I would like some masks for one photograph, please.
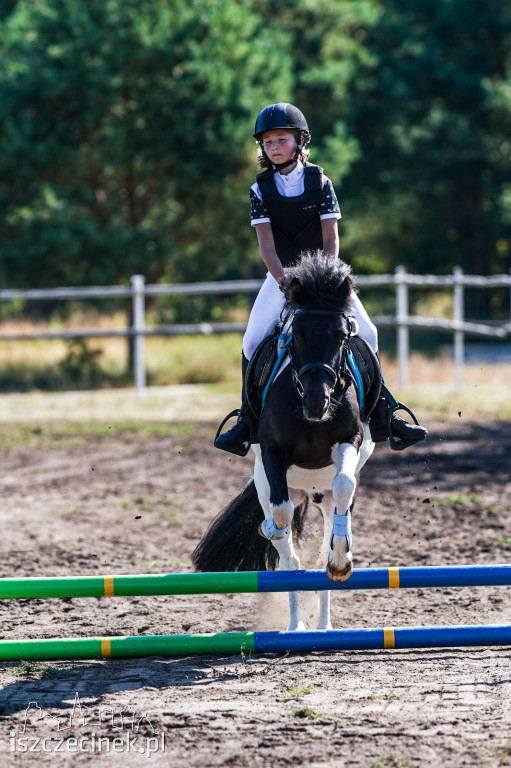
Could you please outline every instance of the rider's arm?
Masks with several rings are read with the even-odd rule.
[[[328,253],[330,253],[337,257],[339,253],[339,240],[337,220],[336,218],[321,219],[321,225],[323,244],[323,250]]]
[[[277,281],[281,280],[284,274],[282,264],[276,251],[272,228],[270,223],[266,222],[264,223],[256,224],[255,228],[258,240],[260,252],[263,260],[268,270]]]

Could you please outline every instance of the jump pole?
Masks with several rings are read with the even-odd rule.
[[[0,640],[0,660],[5,661],[90,659],[223,654],[292,652],[378,650],[481,646],[511,646],[511,625],[488,625],[484,626],[434,626],[430,627],[351,629],[327,631],[289,632],[246,632],[193,635],[173,635],[48,639]]]
[[[262,571],[219,573],[157,574],[72,577],[40,577],[6,578],[0,579],[0,599],[99,597],[231,593],[253,593],[303,591],[380,589],[484,586],[498,586],[511,585],[511,564],[496,564],[495,565],[368,568],[355,569],[349,580],[343,583],[330,582],[324,570],[276,571]]]

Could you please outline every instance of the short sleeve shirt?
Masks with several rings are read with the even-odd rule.
[[[296,167],[288,174],[275,173],[275,181],[279,193],[286,197],[294,197],[304,193],[304,166],[299,160]],[[336,194],[330,179],[323,174],[323,179],[320,209],[320,220],[331,218],[340,219],[341,213]],[[251,225],[266,223],[271,223],[270,217],[262,201],[262,197],[257,181],[250,189],[251,213]]]

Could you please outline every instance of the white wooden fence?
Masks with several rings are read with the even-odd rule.
[[[417,275],[409,273],[401,266],[392,274],[356,277],[359,289],[395,286],[396,311],[394,315],[375,315],[371,317],[377,328],[396,328],[399,369],[399,386],[406,387],[409,380],[409,334],[411,327],[441,331],[454,334],[455,388],[459,393],[463,387],[464,343],[466,334],[505,341],[511,339],[511,275],[478,276],[464,275],[461,267],[454,268],[452,275]],[[182,324],[152,326],[146,325],[145,298],[150,296],[255,293],[262,284],[262,280],[247,280],[183,284],[146,284],[144,276],[135,274],[131,279],[131,286],[115,286],[21,290],[11,289],[0,290],[0,301],[11,301],[17,299],[32,300],[81,299],[123,297],[132,298],[132,325],[124,328],[59,330],[28,333],[0,333],[0,341],[19,340],[120,337],[134,337],[134,377],[137,399],[143,399],[146,388],[145,337],[243,332],[246,325],[239,323],[216,323]],[[465,321],[464,316],[464,290],[467,286],[485,289],[507,287],[510,291],[510,321],[503,323]],[[432,289],[450,287],[453,291],[453,318],[435,318],[411,315],[409,309],[409,289]]]

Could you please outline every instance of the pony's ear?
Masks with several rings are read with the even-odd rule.
[[[301,307],[306,303],[307,293],[299,279],[297,277],[293,277],[289,282],[284,282],[282,288],[288,304],[295,306]]]

